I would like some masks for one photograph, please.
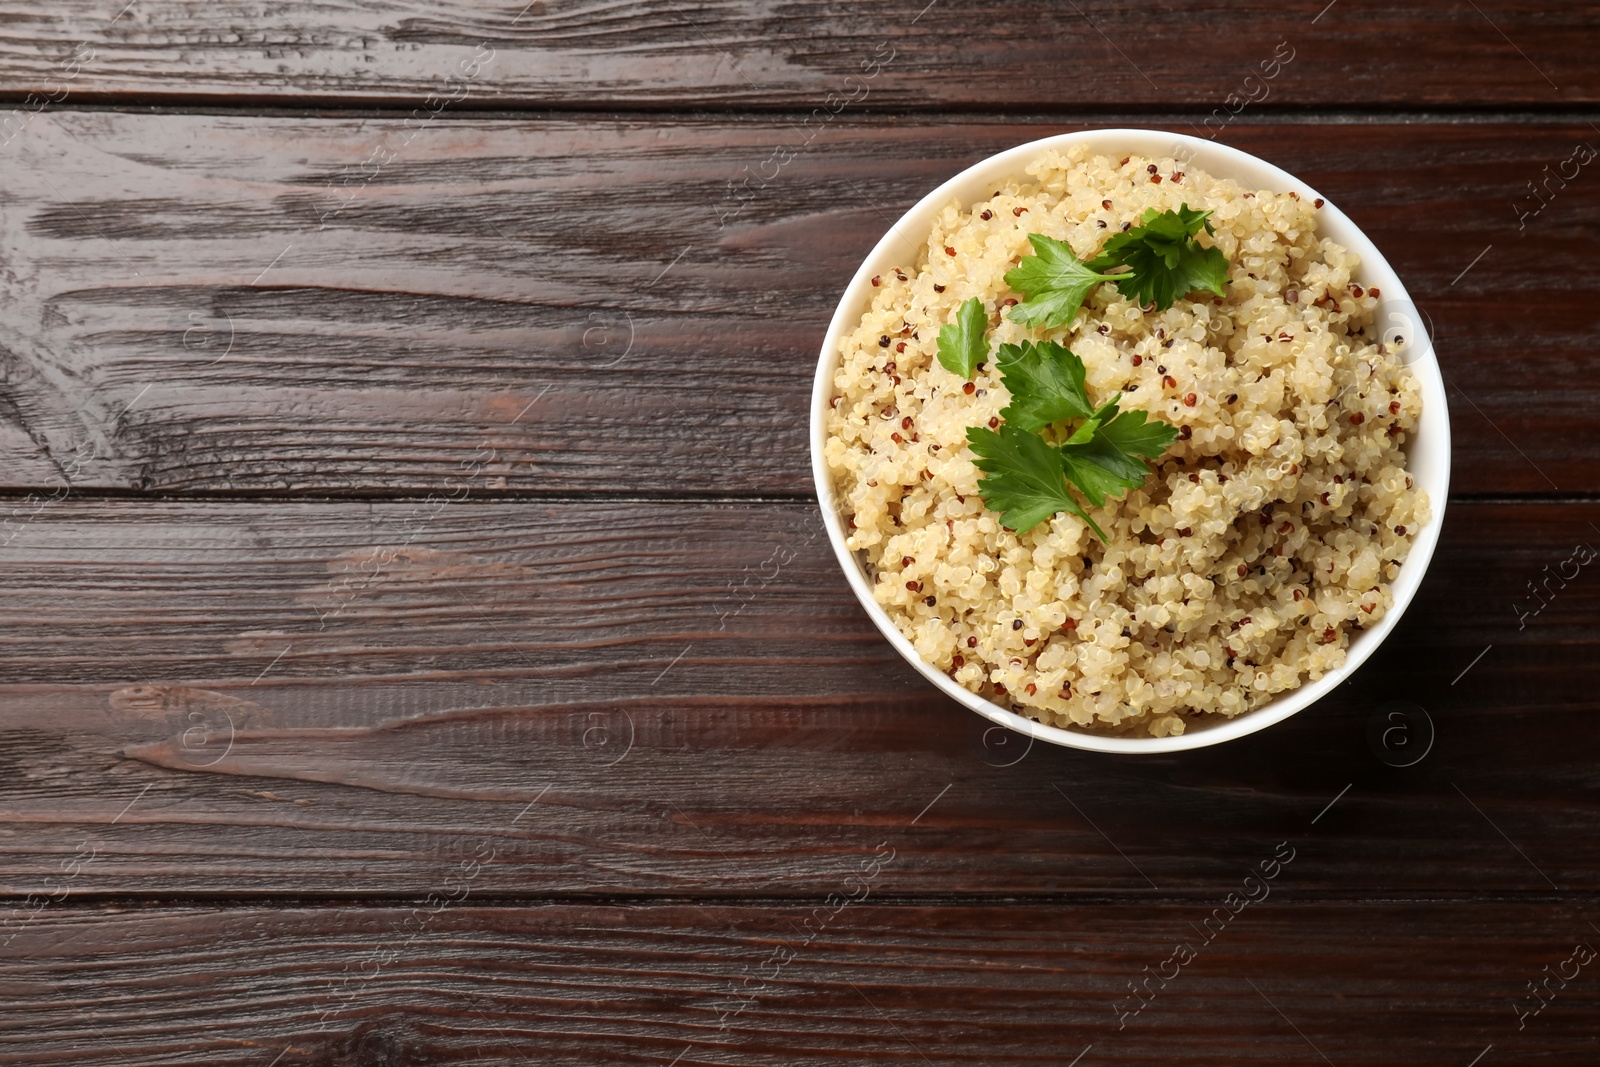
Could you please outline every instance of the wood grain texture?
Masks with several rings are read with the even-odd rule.
[[[431,890],[465,855],[493,850],[477,890],[498,895],[807,895],[824,892],[886,839],[902,857],[881,881],[884,893],[1163,896],[1214,892],[1277,840],[1304,846],[1293,891],[1322,896],[1594,893],[1600,886],[1600,850],[1590,832],[1600,805],[1600,751],[1593,729],[1599,582],[1589,568],[1549,588],[1541,611],[1524,587],[1599,537],[1573,505],[1454,504],[1425,589],[1379,655],[1318,707],[1252,738],[1171,758],[1127,760],[1032,746],[948,701],[896,658],[844,585],[810,506],[459,503],[419,518],[412,505],[67,502],[42,510],[5,549],[0,584],[10,620],[0,653],[0,892],[55,892],[76,855],[95,854],[71,879],[72,893],[418,894]],[[1368,732],[1396,698],[1421,703],[1434,724],[1374,749]],[[1406,770],[1379,761],[1409,751],[1427,757]]]
[[[867,5],[853,0],[653,0],[629,5],[582,0],[425,1],[341,0],[313,5],[192,4],[177,0],[68,0],[45,9],[13,0],[1,5],[0,77],[11,94],[62,92],[120,103],[152,97],[307,104],[334,101],[410,106],[457,88],[444,79],[470,69],[464,106],[821,107],[835,94],[885,108],[1074,109],[1184,104],[1210,111],[1237,94],[1262,106],[1561,105],[1600,100],[1600,85],[1587,47],[1598,11],[1593,3],[1551,4],[1525,0],[1439,6],[1414,0],[1379,6],[1311,0],[1149,6],[1091,0],[1065,5],[1040,2],[987,4],[979,17],[960,5],[919,0]],[[1277,53],[1293,60],[1263,87],[1243,81]],[[63,66],[63,58],[84,47],[82,64]],[[862,65],[876,56],[891,57],[882,68]]]
[[[1408,1064],[1595,1063],[1600,993],[1592,965],[1534,998],[1531,985],[1600,940],[1600,742],[1592,727],[1600,681],[1600,583],[1572,546],[1600,543],[1600,335],[1590,283],[1600,204],[1592,174],[1550,178],[1596,130],[1595,2],[1388,3],[864,5],[851,0],[597,0],[0,3],[0,750],[0,1064],[414,1067],[425,1064]],[[815,351],[841,287],[893,217],[971,161],[1084,120],[1218,134],[1295,172],[1353,215],[1404,276],[1436,338],[1455,426],[1455,500],[1424,592],[1378,656],[1320,705],[1253,738],[1168,759],[1112,759],[1025,743],[945,699],[896,656],[848,593],[814,514],[804,424]],[[1176,978],[1131,984],[1170,965],[1177,944],[1200,946]],[[1268,867],[1271,898],[1242,903]]]
[[[1268,896],[1221,923],[1222,900],[1160,906],[876,907],[869,877],[847,891],[865,899],[851,905],[478,908],[463,883],[464,903],[413,908],[46,909],[16,936],[0,964],[0,1064],[382,1067],[423,1064],[833,1065],[837,1064],[1130,1065],[1466,1064],[1493,1045],[1483,1063],[1591,1064],[1599,1052],[1597,964],[1570,963],[1578,944],[1594,952],[1593,908],[1554,904],[1304,904]],[[1542,1011],[1526,985],[1554,972]],[[1180,970],[1172,961],[1178,944],[1195,954]],[[1298,856],[1269,886],[1297,878]],[[1149,976],[1143,1009],[1129,989]]]
[[[6,396],[0,427],[18,453],[2,479],[15,487],[112,486],[175,492],[228,489],[292,492],[603,490],[630,492],[799,493],[810,488],[805,416],[816,350],[841,288],[890,220],[950,174],[994,150],[1063,129],[1059,125],[839,120],[749,201],[729,197],[729,182],[756,170],[796,127],[762,121],[455,120],[408,131],[394,121],[58,112],[41,117],[10,145],[0,177],[0,241],[11,256],[0,279],[0,343]],[[1452,403],[1458,493],[1571,493],[1600,491],[1600,334],[1587,281],[1591,248],[1600,234],[1600,182],[1574,179],[1535,215],[1527,184],[1596,134],[1587,125],[1238,125],[1225,138],[1288,167],[1343,206],[1389,255],[1434,329]]]

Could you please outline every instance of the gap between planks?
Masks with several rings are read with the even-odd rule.
[[[79,892],[51,905],[51,912],[90,912],[111,909],[213,910],[270,907],[284,909],[410,908],[427,899],[428,893],[363,894],[266,892],[253,893],[213,892],[143,894]],[[1217,901],[1229,888],[1222,885],[1215,890],[1147,892],[1133,887],[1123,894],[1059,892],[1055,893],[900,893],[872,895],[860,902],[887,908],[1029,908],[1046,907],[1187,906]],[[514,895],[501,892],[468,896],[456,906],[488,910],[511,910],[550,906],[577,906],[603,908],[714,906],[793,908],[815,903],[822,892],[798,892],[792,896],[744,894],[732,891],[719,894],[592,894],[565,892]],[[1284,903],[1290,906],[1488,906],[1492,905],[1590,907],[1600,905],[1600,890],[1566,890],[1542,893],[1469,893],[1453,896],[1426,893],[1361,896],[1338,893],[1284,893]],[[0,894],[0,906],[22,901],[35,894]]]
[[[42,112],[123,113],[155,115],[344,120],[404,120],[421,100],[345,97],[262,98],[261,104],[241,93],[237,103],[215,103],[215,96],[195,97],[182,94],[113,94],[81,92],[61,103],[47,105]],[[1386,125],[1563,125],[1600,122],[1600,105],[1556,102],[1537,109],[1465,105],[1456,109],[1416,109],[1399,105],[1327,106],[1259,105],[1231,117],[1229,127],[1255,126]],[[764,125],[797,122],[812,114],[809,109],[782,106],[725,108],[676,105],[618,107],[606,102],[518,106],[489,102],[477,107],[464,100],[435,116],[433,122],[570,120],[580,118],[597,121]],[[980,106],[878,107],[854,105],[847,114],[851,125],[893,125],[906,121],[970,124],[975,117],[1006,125],[1057,124],[1109,127],[1133,122],[1172,125],[1189,123],[1210,115],[1213,108],[1154,105],[1113,111],[1065,105],[1058,108],[995,110]],[[27,103],[27,92],[0,90],[0,108]]]

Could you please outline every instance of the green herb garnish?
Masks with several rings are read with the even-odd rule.
[[[968,429],[968,442],[977,457],[975,464],[985,475],[979,490],[988,508],[1001,513],[1001,524],[1021,534],[1062,510],[1080,516],[1102,541],[1107,538],[1067,487],[1070,482],[1094,507],[1143,483],[1150,469],[1144,460],[1158,458],[1177,438],[1177,429],[1140,411],[1119,411],[1120,394],[1097,409],[1092,406],[1085,390],[1086,370],[1080,358],[1062,345],[1047,341],[1000,346],[996,360],[1012,402],[1001,412],[1006,421],[998,431],[980,427]],[[1059,446],[1050,445],[1037,431],[1072,420],[1082,420]]]
[[[983,427],[968,428],[969,445],[978,458],[973,462],[987,476],[981,480],[980,488],[986,507],[1001,513],[1001,524],[1021,534],[1061,511],[1078,515],[1105,541],[1104,534],[1067,489],[1065,468],[1061,452],[1049,445],[1038,435],[1004,423],[997,432]]]
[[[1031,327],[1042,326],[1048,329],[1069,325],[1078,313],[1089,292],[1097,285],[1115,278],[1079,261],[1067,243],[1039,234],[1030,234],[1029,239],[1036,255],[1022,258],[1018,266],[1004,275],[1005,283],[1025,298],[1008,314],[1012,320]]]
[[[1175,441],[1179,432],[1176,428],[1139,410],[1130,410],[1122,412],[1101,425],[1100,435],[1123,453],[1148,459],[1158,459]],[[1111,403],[1112,410],[1120,398],[1119,394]]]
[[[1012,401],[1000,413],[1007,423],[1031,432],[1038,431],[1053,423],[1092,416],[1094,412],[1085,392],[1086,371],[1081,359],[1060,344],[1049,341],[1037,343],[1025,341],[1020,345],[1002,344],[995,358]]]
[[[1124,266],[1132,270],[1115,279],[1121,295],[1135,299],[1142,305],[1153,302],[1158,309],[1171,308],[1178,298],[1198,289],[1224,296],[1228,269],[1227,259],[1220,249],[1201,247],[1195,239],[1202,228],[1209,234],[1213,232],[1207,218],[1211,212],[1192,211],[1185,203],[1176,211],[1157,212],[1147,208],[1138,226],[1109,238],[1098,255],[1087,263],[1086,270],[1107,271]]]
[[[988,353],[987,337],[988,315],[981,300],[975,297],[964,301],[958,309],[955,322],[942,326],[937,339],[938,360],[948,371],[970,381],[978,364],[985,361]]]
[[[1177,439],[1178,430],[1159,420],[1146,421],[1148,415],[1141,411],[1118,412],[1119,394],[1079,428],[1060,448],[1066,463],[1068,479],[1081,489],[1094,507],[1103,504],[1105,496],[1120,496],[1122,490],[1140,488],[1149,472],[1148,465],[1137,455],[1156,459]]]

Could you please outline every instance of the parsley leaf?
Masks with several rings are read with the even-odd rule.
[[[1118,291],[1142,304],[1154,302],[1158,309],[1170,308],[1177,300],[1192,291],[1202,290],[1225,296],[1228,260],[1219,248],[1202,248],[1195,240],[1201,229],[1213,233],[1207,217],[1211,213],[1192,210],[1185,204],[1175,211],[1146,210],[1139,226],[1109,237],[1098,256],[1088,262],[1087,267],[1100,272],[1127,266],[1132,271],[1117,278]]]
[[[1158,458],[1178,437],[1177,429],[1161,421],[1152,419],[1143,411],[1118,412],[1119,394],[1100,409],[1061,446],[1068,479],[1081,490],[1094,506],[1102,506],[1105,496],[1121,496],[1121,490],[1140,488],[1149,472],[1147,464],[1136,456]],[[1083,432],[1088,426],[1093,428],[1087,436]]]
[[[1158,458],[1177,440],[1179,431],[1173,426],[1148,416],[1146,412],[1133,410],[1123,412],[1101,425],[1101,436],[1121,451],[1130,455],[1154,459]]]
[[[1085,391],[1085,368],[1080,358],[1054,341],[1001,346],[996,358],[1013,401],[1000,413],[1006,420],[998,432],[978,427],[967,431],[977,467],[986,474],[979,489],[988,508],[1002,513],[1002,525],[1022,533],[1062,510],[1080,516],[1103,541],[1106,537],[1066,486],[1075,487],[1094,508],[1143,484],[1150,471],[1145,459],[1157,459],[1178,437],[1177,429],[1140,411],[1119,411],[1121,393],[1097,409],[1091,407]],[[1081,420],[1062,444],[1052,447],[1037,431],[1072,420]]]
[[[937,339],[938,360],[947,370],[966,380],[971,380],[978,363],[984,362],[988,353],[986,333],[988,325],[988,315],[981,300],[975,297],[964,301],[958,309],[955,322],[942,326]]]
[[[986,476],[980,485],[986,506],[1001,513],[1001,524],[1022,534],[1060,511],[1065,511],[1079,516],[1105,541],[1104,534],[1068,490],[1063,455],[1036,434],[1005,423],[998,432],[982,427],[968,428],[969,445],[978,458],[973,462]]]
[[[1097,437],[1085,444],[1061,447],[1068,478],[1079,488],[1094,506],[1101,506],[1107,496],[1121,496],[1123,490],[1140,488],[1150,471],[1143,461],[1127,456],[1103,437]]]
[[[1029,234],[1029,240],[1036,255],[1022,258],[1018,266],[1004,274],[1005,283],[1025,298],[1008,314],[1011,319],[1024,325],[1054,328],[1069,325],[1076,316],[1090,291],[1103,282],[1116,279],[1078,260],[1067,243],[1038,234]]]
[[[1069,419],[1090,417],[1094,412],[1085,392],[1086,370],[1080,358],[1060,344],[1048,341],[1036,343],[1025,341],[1020,345],[1001,344],[995,360],[1002,373],[1002,382],[1011,395],[1011,401],[1001,414],[1007,423],[1029,431],[1038,431],[1051,424]]]
[[[1094,507],[1102,506],[1107,496],[1120,496],[1123,490],[1137,488],[1142,485],[1149,470],[1142,461],[1132,459],[1119,451],[1103,438],[1096,437],[1086,443],[1075,445],[1064,445],[1060,449],[1066,476],[1084,495]]]

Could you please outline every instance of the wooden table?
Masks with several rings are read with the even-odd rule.
[[[0,155],[0,447],[5,455],[0,733],[0,1063],[93,1065],[764,1064],[1594,1064],[1600,1047],[1600,826],[1600,573],[1575,561],[1600,543],[1599,171],[1600,5],[1529,0],[1007,4],[372,0],[301,4],[2,0]],[[1385,250],[1433,326],[1455,426],[1454,496],[1427,584],[1382,652],[1332,698],[1259,736],[1169,759],[1119,759],[1024,744],[943,698],[898,659],[848,593],[815,514],[804,425],[815,352],[840,288],[889,220],[948,175],[995,150],[1050,133],[1109,123],[1205,132],[1285,166],[1335,199]],[[1236,907],[1246,876],[1277,859],[1268,898]]]

